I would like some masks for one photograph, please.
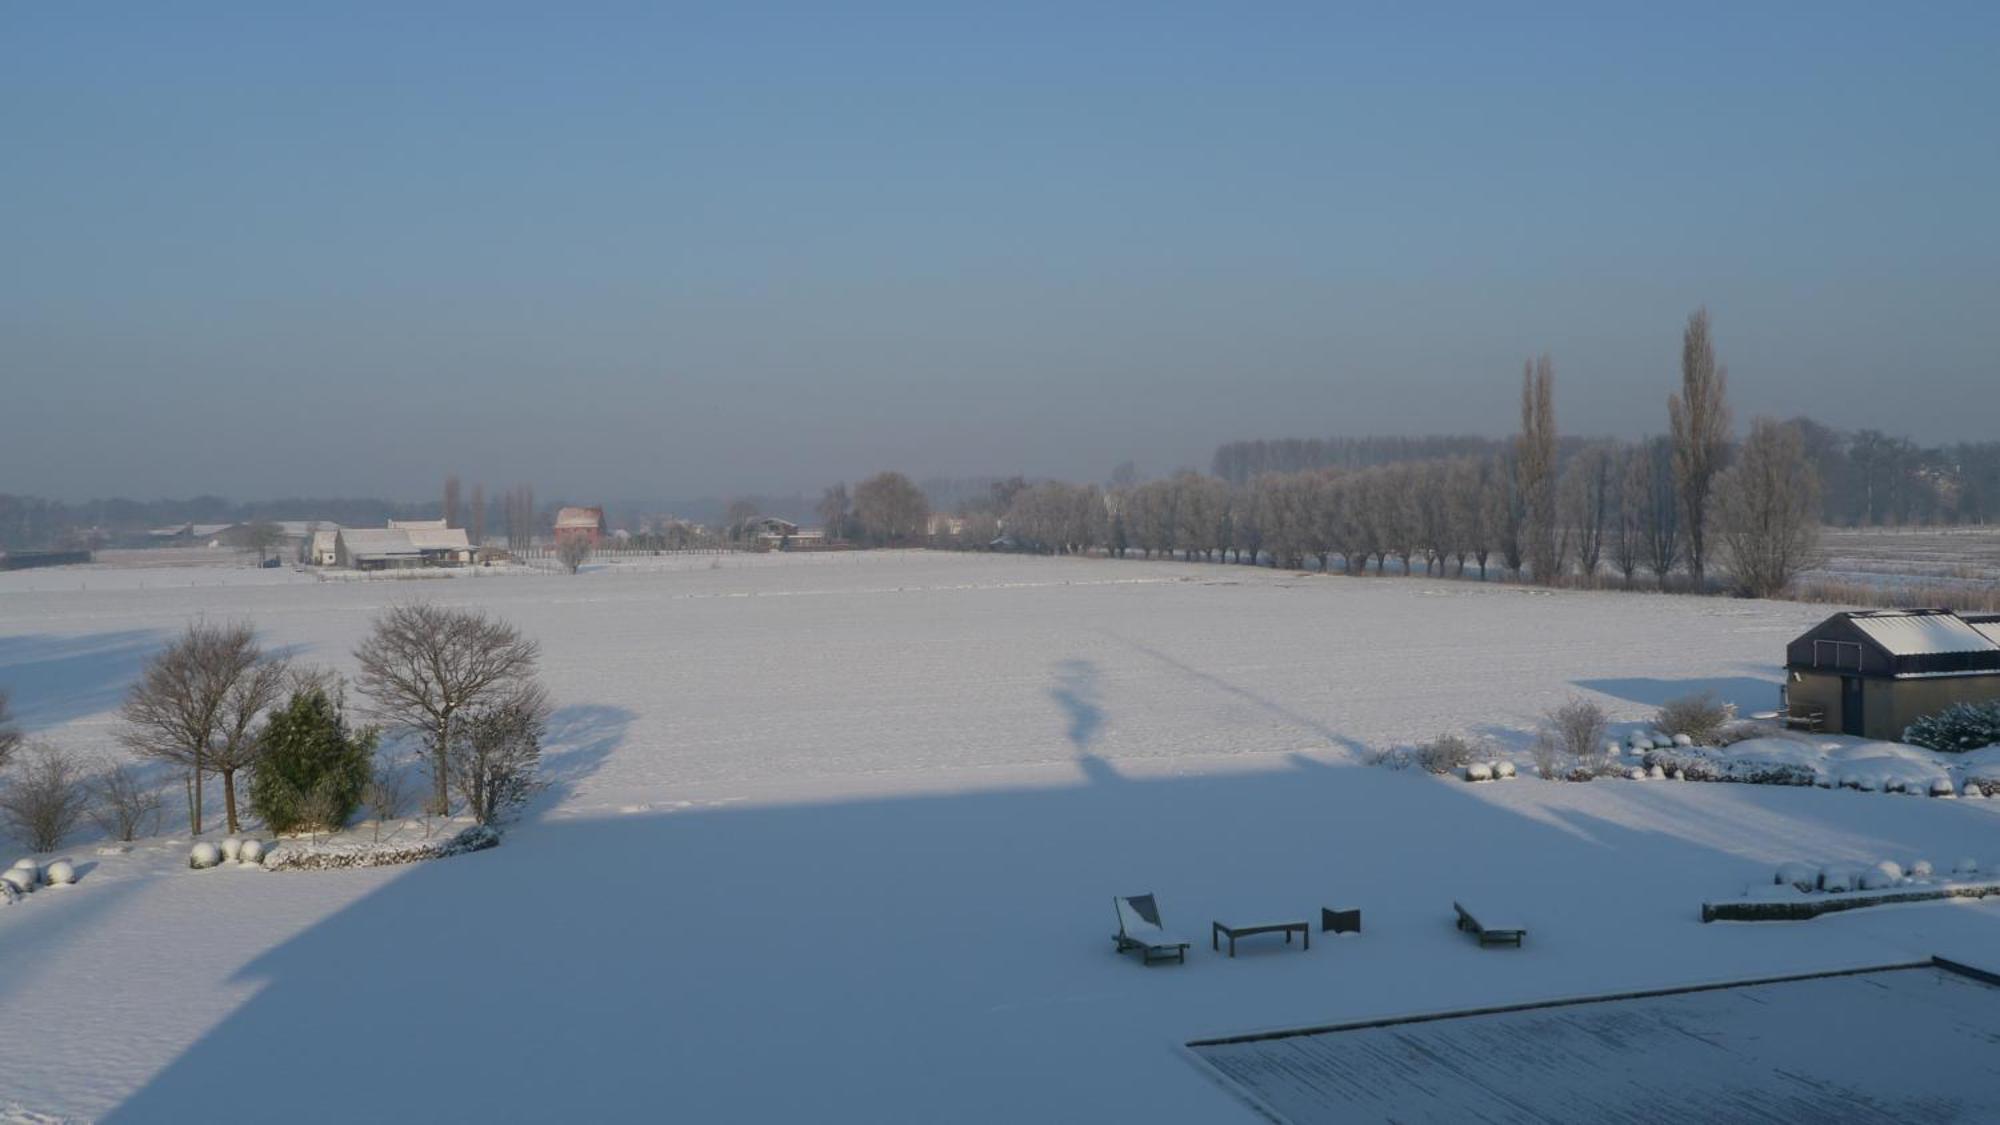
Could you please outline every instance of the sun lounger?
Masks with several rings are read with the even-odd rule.
[[[1172,958],[1184,964],[1186,951],[1190,943],[1168,933],[1161,925],[1159,912],[1153,894],[1115,897],[1114,902],[1120,928],[1113,938],[1119,953],[1135,949],[1141,950],[1143,963]]]
[[[1482,946],[1492,944],[1511,944],[1519,948],[1523,943],[1527,929],[1516,925],[1501,925],[1484,920],[1460,902],[1453,903],[1457,916],[1457,928],[1461,931],[1474,933]]]

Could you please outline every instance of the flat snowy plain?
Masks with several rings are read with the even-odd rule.
[[[1581,693],[1636,721],[1666,698],[1708,686],[1749,710],[1774,706],[1781,646],[1830,607],[1298,574],[1222,565],[914,553],[743,557],[606,565],[577,576],[485,574],[424,581],[323,582],[297,573],[210,567],[84,568],[0,575],[0,677],[30,733],[90,751],[111,749],[118,700],[148,654],[192,618],[252,620],[270,644],[345,670],[373,612],[409,597],[490,609],[539,640],[558,713],[548,758],[555,784],[496,850],[417,866],[327,873],[176,869],[184,845],[100,858],[87,837],[63,853],[94,864],[77,886],[43,891],[0,914],[0,1102],[18,1112],[116,1120],[603,1119],[937,1121],[1254,1119],[1183,1056],[1186,1040],[1269,1028],[1946,956],[1994,966],[2000,906],[1888,907],[1787,924],[1699,924],[1699,902],[1736,893],[1781,861],[2000,860],[2000,802],[1717,784],[1461,782],[1361,766],[1363,753],[1457,729],[1518,744],[1544,708]],[[1362,907],[1367,931],[1299,950],[1252,938],[1233,961],[1207,951],[1211,919],[1316,915],[1320,905]],[[1168,926],[1196,944],[1186,965],[1144,967],[1111,951],[1112,894],[1157,893]],[[1451,901],[1489,902],[1531,928],[1525,949],[1479,949],[1452,928]]]

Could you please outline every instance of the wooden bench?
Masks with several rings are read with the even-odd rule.
[[[1453,905],[1457,915],[1456,926],[1462,932],[1470,932],[1476,935],[1480,945],[1499,944],[1511,944],[1519,948],[1523,943],[1526,932],[1524,927],[1492,925],[1484,922],[1463,904],[1455,901]]]

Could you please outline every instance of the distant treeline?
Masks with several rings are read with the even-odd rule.
[[[1846,527],[2000,523],[2000,442],[1964,443],[1927,447],[1874,430],[1840,431],[1802,417],[1791,422],[1799,431],[1821,483],[1821,519],[1828,525]],[[1230,441],[1218,447],[1211,462],[1213,475],[1232,485],[1243,485],[1263,474],[1355,469],[1463,457],[1488,459],[1507,452],[1512,440],[1462,435]],[[1565,436],[1560,455],[1565,463],[1589,442]]]

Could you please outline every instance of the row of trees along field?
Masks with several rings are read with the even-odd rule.
[[[1349,573],[1493,574],[1552,584],[1617,578],[1709,588],[1718,561],[1735,587],[1764,596],[1781,590],[1817,557],[1819,476],[1799,425],[1758,418],[1741,444],[1732,443],[1726,369],[1717,361],[1705,309],[1688,317],[1678,386],[1667,398],[1667,434],[1635,442],[1561,440],[1557,430],[1554,363],[1545,355],[1524,365],[1520,431],[1510,443],[1483,446],[1479,439],[1368,439],[1347,443],[1237,443],[1218,452],[1216,476],[1183,471],[1167,479],[1109,487],[1015,480],[994,484],[990,501],[961,509],[962,528],[936,538],[979,548],[1004,533],[1003,544],[1050,552],[1179,557],[1332,569],[1336,562]],[[865,533],[886,528],[857,502],[850,514],[831,489],[821,514],[831,527],[855,518]]]

